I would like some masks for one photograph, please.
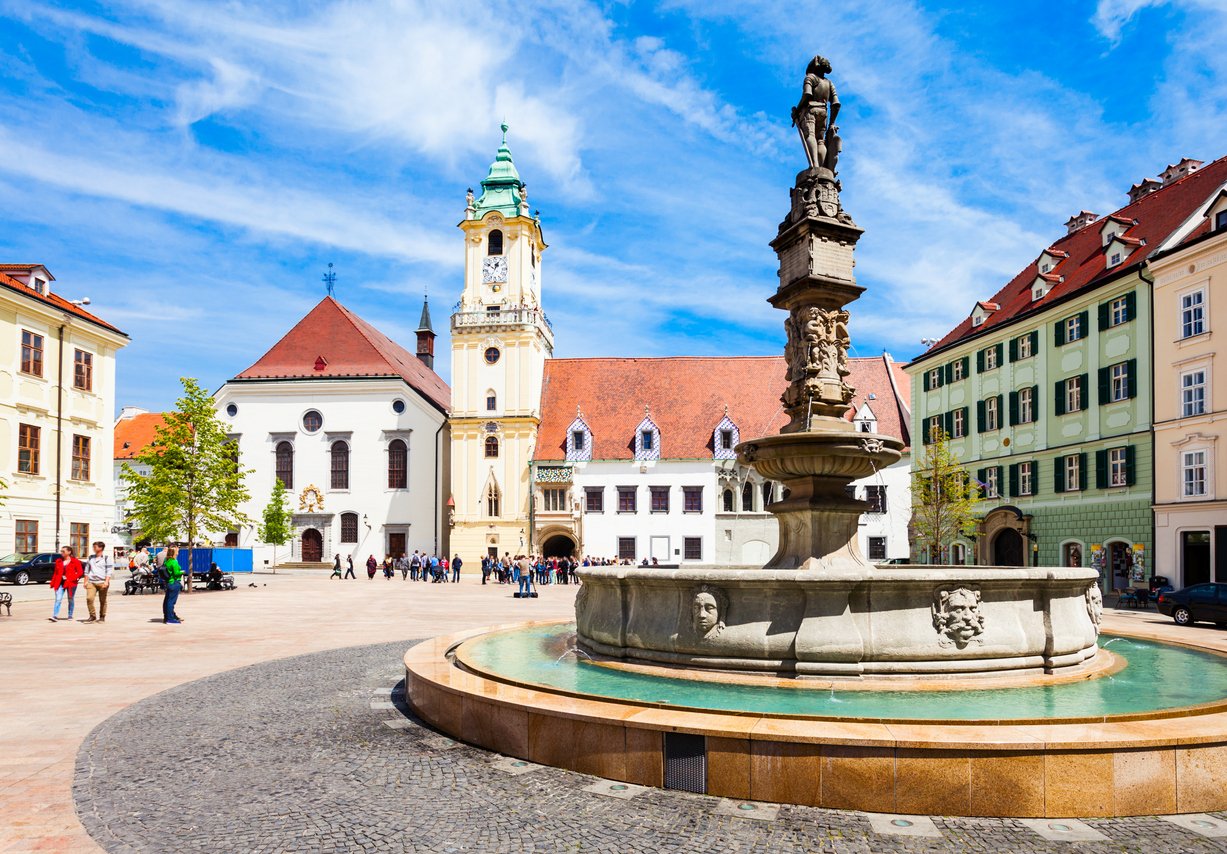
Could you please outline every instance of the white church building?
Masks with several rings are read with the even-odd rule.
[[[277,562],[330,563],[335,555],[353,556],[356,568],[373,555],[378,559],[421,550],[444,553],[448,546],[445,518],[450,476],[448,420],[450,388],[433,370],[434,335],[426,305],[417,334],[417,355],[409,352],[330,296],[321,301],[261,358],[228,382],[215,394],[217,412],[238,444],[241,465],[252,470],[246,480],[251,496],[243,511],[257,524],[278,478],[287,486],[293,518],[294,540],[277,550]],[[257,568],[273,560],[273,548],[259,541],[254,524],[225,534],[226,544],[253,548]]]

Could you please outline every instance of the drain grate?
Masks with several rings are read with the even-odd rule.
[[[706,745],[704,736],[678,733],[664,733],[664,778],[665,788],[701,794],[706,794]]]

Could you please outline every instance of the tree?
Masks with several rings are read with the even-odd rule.
[[[949,437],[941,429],[934,429],[926,452],[917,462],[913,474],[912,499],[913,503],[912,524],[918,544],[928,551],[930,563],[940,563],[942,550],[957,538],[970,536],[974,533],[976,520],[975,513],[981,490],[980,485],[969,475],[949,448]]]
[[[134,458],[136,463],[148,467],[150,473],[144,476],[125,463],[121,477],[127,485],[136,540],[146,539],[156,542],[181,541],[193,547],[202,535],[229,529],[250,522],[239,508],[250,497],[243,480],[247,472],[238,465],[236,445],[227,436],[215,412],[212,398],[193,378],[185,377],[181,379],[184,392],[173,411],[166,413],[152,443]],[[190,552],[187,573],[192,572]]]
[[[273,568],[275,574],[276,562],[276,547],[284,545],[292,539],[292,513],[286,502],[286,489],[280,478],[277,478],[268,504],[263,510],[262,521],[257,533],[260,541],[273,545]]]

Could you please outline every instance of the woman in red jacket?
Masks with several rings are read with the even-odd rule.
[[[67,618],[70,622],[73,618],[76,588],[83,574],[83,566],[75,556],[74,551],[71,547],[66,546],[61,549],[61,557],[56,560],[53,574],[50,585],[55,592],[55,600],[53,614],[49,620],[57,623],[62,602],[67,598],[68,604],[68,611]]]

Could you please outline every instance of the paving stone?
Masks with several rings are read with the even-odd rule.
[[[583,788],[582,791],[623,800],[628,800],[651,790],[646,787],[610,780],[600,780]]]
[[[1181,815],[1160,816],[1165,821],[1210,838],[1218,838],[1227,837],[1227,821],[1207,814],[1185,814]]]
[[[407,642],[345,649],[254,665],[182,685],[133,704],[102,723],[85,739],[77,756],[73,793],[77,814],[92,837],[107,851],[137,854],[243,852],[463,852],[467,854],[594,852],[613,854],[729,854],[822,852],[826,854],[885,854],[925,852],[1140,854],[1225,851],[1223,842],[1164,817],[1056,822],[1096,830],[1098,842],[1050,841],[1017,819],[932,818],[938,837],[876,832],[874,815],[753,802],[754,810],[738,809],[743,802],[648,788],[627,799],[582,790],[610,782],[492,754],[445,737],[410,716],[372,708],[368,675],[389,671],[403,655]],[[192,720],[211,722],[174,737],[156,721],[181,721],[187,709]]]
[[[1020,824],[1029,828],[1049,841],[1062,842],[1108,841],[1108,837],[1085,823],[1075,819],[1061,818],[1063,819],[1018,819]]]
[[[926,816],[877,814],[865,814],[871,826],[876,833],[890,835],[921,837],[940,837],[941,833],[937,828],[933,820]]]

